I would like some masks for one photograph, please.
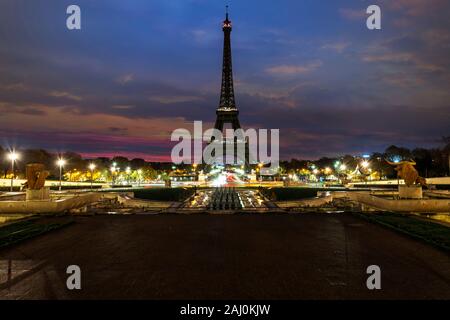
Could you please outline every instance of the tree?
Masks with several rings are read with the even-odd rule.
[[[382,153],[373,153],[371,157],[370,158],[370,164],[373,171],[379,172],[379,178],[383,180],[383,177],[395,178],[396,176],[396,172],[394,169],[394,167],[388,164],[385,159],[386,158],[384,154]]]
[[[139,169],[143,168],[147,166],[147,162],[143,159],[137,158],[135,158],[131,160],[130,163],[131,168],[135,169]]]
[[[414,160],[416,163],[416,168],[418,171],[420,176],[425,177],[425,178],[429,176],[429,170],[432,166],[433,164],[433,160],[431,152],[429,150],[422,148],[417,148],[412,151],[412,156]]]
[[[50,176],[55,176],[55,171],[53,170],[55,165],[56,157],[52,154],[45,150],[41,149],[29,149],[21,151],[21,156],[17,164],[18,169],[23,173],[25,172],[25,168],[27,164],[34,163],[40,163],[44,165],[46,170],[50,171]]]
[[[129,166],[129,162],[128,158],[121,156],[117,156],[112,159],[113,164],[115,162],[118,167],[122,169],[120,170],[125,170],[125,168]]]
[[[68,170],[72,170],[76,169],[82,171],[86,170],[87,166],[87,161],[83,159],[81,155],[77,153],[73,152],[65,152],[62,156],[62,158],[66,160],[65,168]],[[56,166],[55,164],[52,166]]]
[[[396,145],[392,145],[386,149],[385,152],[385,156],[387,160],[395,162],[397,161],[406,160],[410,160],[412,157],[410,150],[406,148],[400,147],[394,146]]]

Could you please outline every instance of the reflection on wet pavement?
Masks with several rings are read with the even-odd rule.
[[[49,266],[45,261],[25,260],[15,260],[9,259],[7,260],[0,260],[0,299],[28,299],[37,296],[42,296],[58,298],[65,298],[63,283],[53,267]]]

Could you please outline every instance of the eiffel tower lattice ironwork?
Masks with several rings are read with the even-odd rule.
[[[231,37],[232,25],[228,15],[228,7],[227,5],[226,17],[223,23],[224,42],[223,51],[222,80],[219,106],[216,111],[216,116],[215,128],[221,132],[224,138],[227,134],[225,126],[228,123],[235,132],[239,129],[242,129],[238,118],[239,112],[236,106],[234,93],[231,48]],[[227,138],[214,142],[222,144],[225,157],[223,160],[227,161],[227,164],[231,164],[230,161],[235,165],[246,165],[250,162],[249,144],[242,131],[240,131],[241,136],[234,136],[231,141]],[[227,145],[231,142],[234,146],[234,152],[232,158],[230,159],[231,155],[227,151]],[[243,147],[246,153],[243,155],[238,152],[238,149],[242,150]]]
[[[236,106],[234,93],[232,65],[231,44],[231,37],[232,25],[228,15],[228,8],[227,6],[226,18],[223,22],[224,43],[223,50],[223,57],[222,76],[220,100],[219,106],[216,111],[217,119],[216,117],[215,128],[223,132],[224,126],[227,122],[231,125],[234,130],[240,129],[240,123],[238,118],[239,112]]]

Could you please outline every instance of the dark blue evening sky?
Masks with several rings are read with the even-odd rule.
[[[119,155],[157,160],[169,159],[170,151],[170,134],[173,129],[190,126],[194,120],[204,120],[209,127],[214,120],[219,97],[222,47],[221,22],[224,18],[224,7],[228,3],[233,24],[232,43],[236,99],[244,128],[279,128],[281,133],[281,156],[305,158],[381,151],[392,144],[414,147],[436,147],[441,136],[449,135],[450,111],[450,41],[449,2],[444,0],[412,0],[368,1],[358,0],[298,1],[134,0],[81,0],[63,1],[1,0],[0,5],[0,129],[3,145],[76,151],[86,156]],[[371,31],[366,28],[366,7],[377,3],[382,9],[382,30]],[[66,9],[72,3],[81,7],[82,30],[72,32],[66,28]]]

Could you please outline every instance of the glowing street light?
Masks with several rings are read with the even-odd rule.
[[[361,164],[363,168],[368,168],[370,165],[368,161],[366,160],[364,160]]]
[[[131,169],[128,165],[128,167],[126,167],[125,171],[127,175],[127,184],[130,184],[130,179]]]
[[[140,186],[142,173],[142,169],[138,169],[137,171],[138,177],[138,186]]]
[[[14,167],[15,161],[19,159],[19,154],[14,151],[11,151],[8,156],[8,157],[11,162],[11,168],[12,172],[11,183],[10,191],[12,192],[13,191],[14,173]]]
[[[96,167],[97,166],[93,163],[90,163],[89,166],[91,177],[91,191],[93,188],[93,172]]]
[[[110,169],[112,176],[112,183],[114,186],[115,182],[115,172],[116,172],[118,168],[117,169],[116,164],[114,161],[112,165],[110,168]]]
[[[59,167],[59,191],[61,191],[62,187],[62,171],[64,164],[65,166],[66,161],[62,158],[61,158],[57,160],[57,164]]]
[[[338,182],[341,181],[339,172],[340,171],[341,172],[346,170],[347,168],[347,166],[343,163],[341,163],[337,161],[335,164],[336,169],[338,169],[340,170],[338,171],[336,170],[338,181]]]

